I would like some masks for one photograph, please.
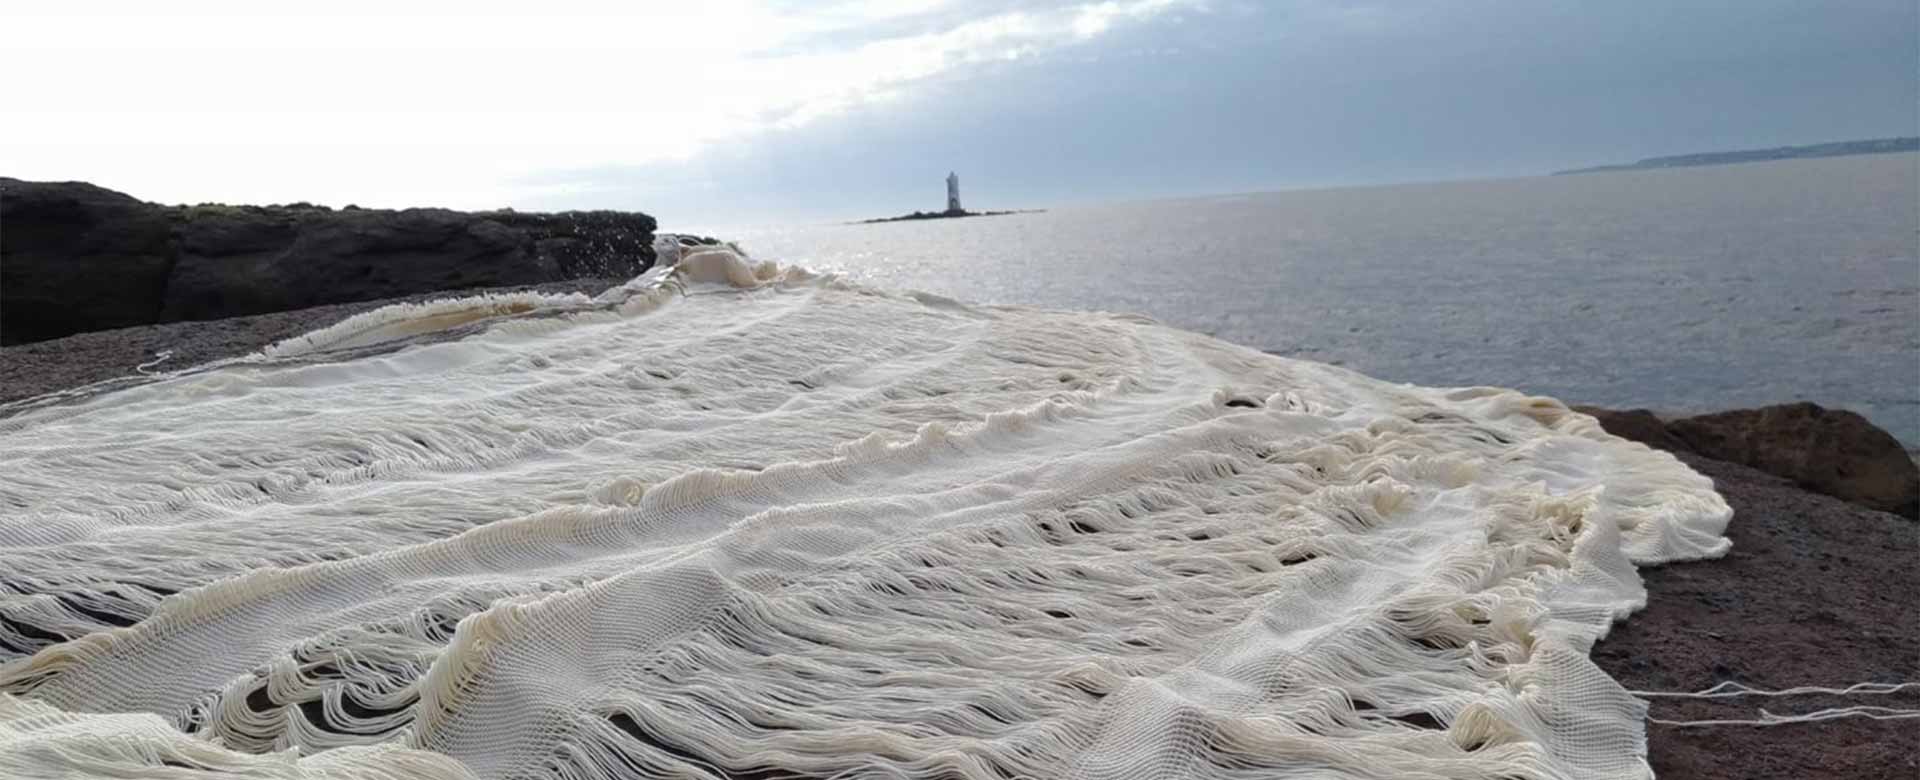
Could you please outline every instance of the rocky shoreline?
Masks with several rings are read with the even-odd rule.
[[[15,345],[95,331],[172,322],[213,320],[457,290],[538,284],[577,278],[630,278],[653,265],[655,220],[646,214],[606,211],[552,213],[462,212],[440,209],[335,209],[307,204],[275,206],[164,206],[82,182],[46,183],[0,178],[0,345]]]

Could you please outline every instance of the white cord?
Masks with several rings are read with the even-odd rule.
[[[1866,695],[1891,694],[1910,688],[1920,689],[1920,682],[1892,683],[1860,683],[1844,688],[1805,686],[1773,691],[1753,688],[1736,682],[1728,681],[1698,692],[1628,691],[1633,695],[1643,698],[1689,698],[1698,699],[1729,698],[1743,696],[1765,696],[1769,697],[1818,694],[1831,695]]]
[[[141,374],[150,374],[149,369],[171,358],[173,354],[173,350],[163,350],[158,352],[153,360],[136,366],[136,371]]]
[[[1801,695],[1832,695],[1836,696],[1893,694],[1908,689],[1920,689],[1920,682],[1892,683],[1861,683],[1842,688],[1806,686],[1770,691],[1727,681],[1697,692],[1629,691],[1640,698],[1715,699],[1749,696],[1775,697]],[[1649,717],[1648,723],[1677,727],[1746,726],[1760,727],[1814,722],[1853,717],[1862,717],[1875,720],[1894,720],[1920,718],[1920,709],[1904,709],[1876,706],[1851,706],[1791,715],[1777,715],[1761,709],[1759,719],[1739,719],[1671,720]]]
[[[1655,724],[1678,727],[1741,726],[1754,726],[1758,727],[1815,722],[1852,717],[1863,717],[1875,720],[1891,720],[1920,718],[1920,710],[1864,706],[1821,710],[1804,714],[1788,715],[1776,715],[1761,709],[1761,718],[1752,719],[1669,720],[1649,717],[1647,721]]]

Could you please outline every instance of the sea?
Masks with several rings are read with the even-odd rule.
[[[756,256],[844,274],[891,289],[921,290],[972,302],[1135,313],[1276,354],[1345,366],[1379,378],[1422,385],[1508,387],[1576,403],[1684,414],[1802,400],[1858,411],[1914,449],[1920,448],[1920,154],[1904,153],[1609,173],[1246,194],[1055,208],[1001,216],[876,224],[833,224],[754,228],[728,233]]]

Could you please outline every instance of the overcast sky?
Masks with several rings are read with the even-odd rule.
[[[158,202],[316,202],[334,205],[641,209],[671,228],[837,219],[943,207],[943,176],[959,170],[969,208],[995,208],[1348,184],[1522,175],[1655,155],[1914,134],[1920,121],[1920,11],[1913,0],[1592,0],[1433,0],[1402,2],[1191,0],[1012,2],[1008,0],[707,0],[669,3],[572,1],[78,2],[0,8],[7,72],[0,108],[0,176],[89,180]]]

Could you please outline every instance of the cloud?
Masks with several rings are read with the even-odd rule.
[[[331,0],[323,4],[172,2],[163,17],[144,1],[0,4],[0,28],[14,71],[0,115],[0,175],[90,180],[156,200],[548,208],[643,208],[674,222],[860,217],[941,203],[940,176],[959,169],[974,203],[1019,206],[1305,186],[1520,174],[1663,154],[1913,133],[1917,10],[1912,0],[1811,5],[1801,0],[1749,0],[1732,16],[1720,0],[1672,0],[1590,4],[1512,0],[878,0],[706,0],[698,4],[555,0],[533,9],[522,0]]]
[[[1117,0],[1081,5],[1075,8],[1070,26],[1075,37],[1083,40],[1093,38],[1109,30],[1115,23],[1144,20],[1179,7],[1185,4],[1180,0],[1139,0],[1135,2],[1121,2]]]
[[[492,205],[525,194],[518,182],[539,171],[681,159],[770,128],[792,128],[901,94],[920,82],[986,63],[1028,57],[1087,41],[1114,27],[1201,5],[1198,0],[1115,0],[1024,8],[989,2],[860,0],[794,8],[742,0],[677,3],[565,2],[524,16],[524,4],[493,1],[415,6],[439,12],[392,13],[385,4],[349,0],[320,12],[287,12],[272,4],[204,2],[159,17],[138,3],[83,3],[79,13],[0,12],[16,62],[39,60],[50,65],[9,83],[9,121],[0,126],[0,165],[17,176],[119,179],[146,197],[180,199],[281,197],[386,204],[432,195],[454,206]]]

